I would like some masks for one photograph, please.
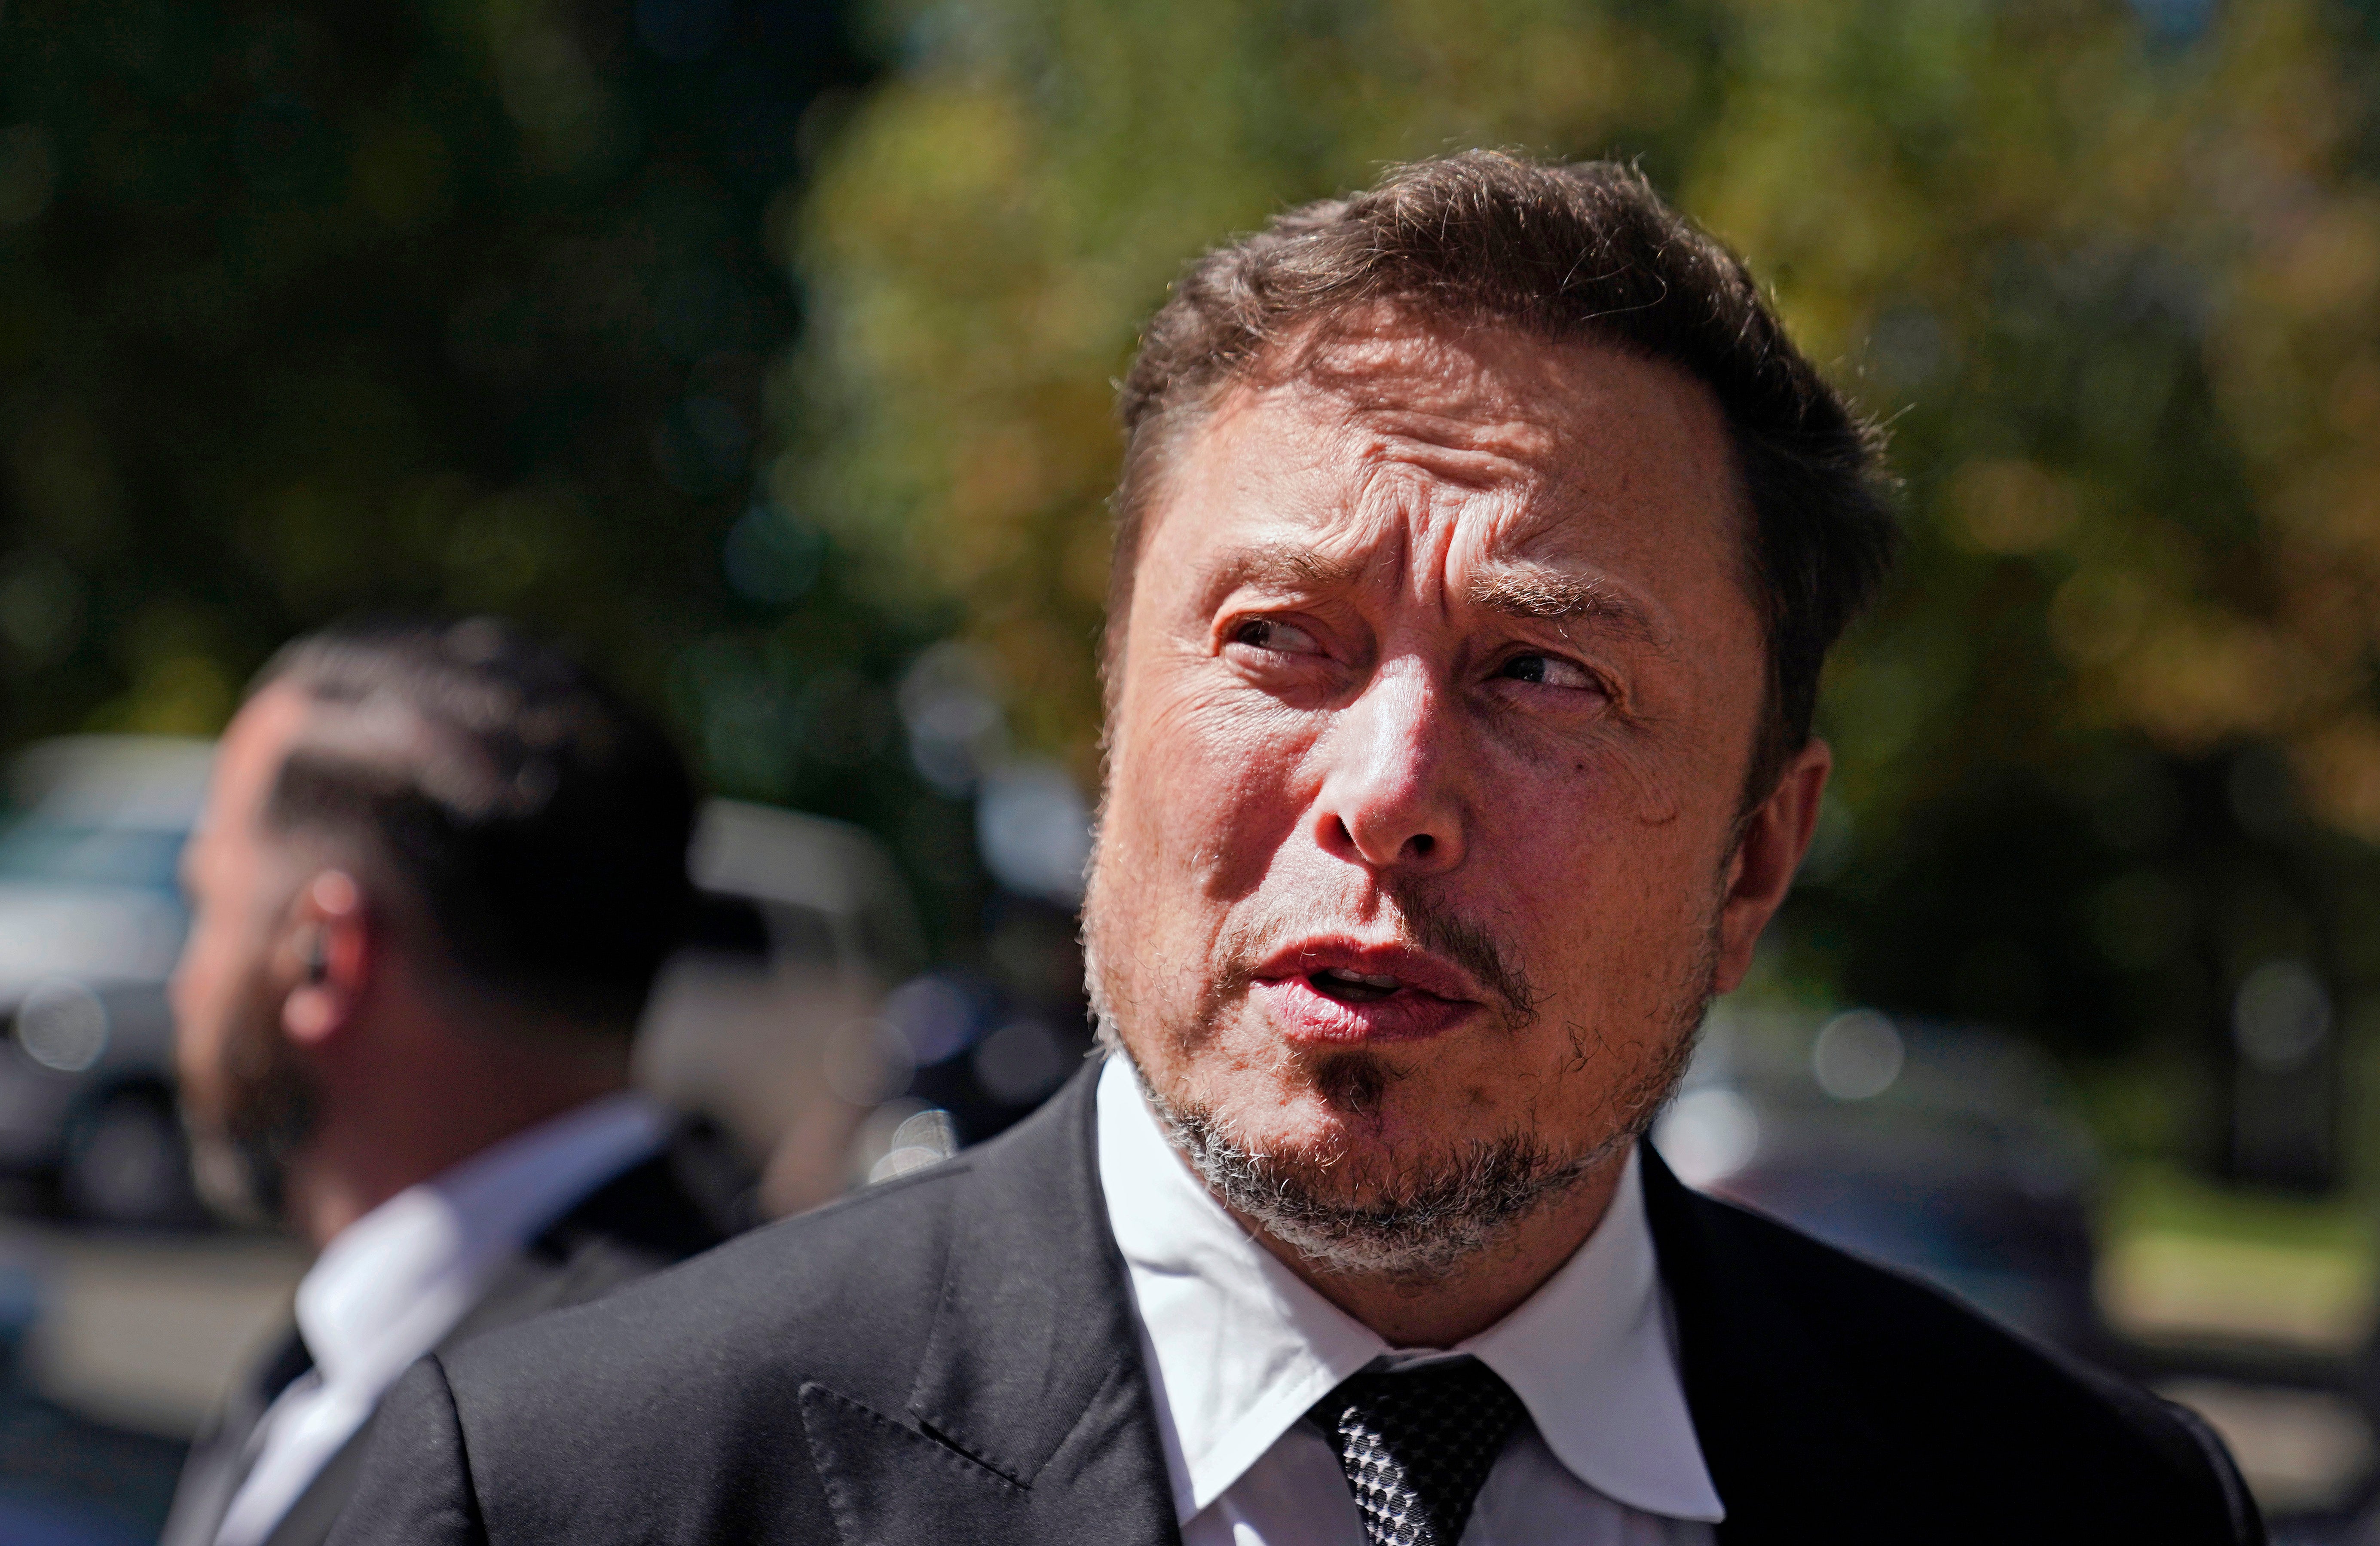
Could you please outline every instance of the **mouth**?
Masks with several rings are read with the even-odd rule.
[[[1317,992],[1338,1002],[1349,1004],[1366,1004],[1382,1002],[1391,997],[1405,986],[1393,975],[1358,973],[1333,968],[1309,974],[1307,979]]]
[[[1279,1029],[1293,1041],[1342,1044],[1415,1040],[1439,1035],[1485,1010],[1485,996],[1465,973],[1442,959],[1399,945],[1367,945],[1348,940],[1304,941],[1276,954],[1254,973],[1251,992]]]

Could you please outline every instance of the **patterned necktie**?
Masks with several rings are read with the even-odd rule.
[[[1500,1377],[1475,1359],[1464,1358],[1399,1372],[1357,1374],[1341,1384],[1308,1414],[1337,1443],[1341,1463],[1358,1506],[1370,1546],[1456,1546],[1470,1517],[1476,1496],[1508,1438],[1525,1415],[1524,1406]]]

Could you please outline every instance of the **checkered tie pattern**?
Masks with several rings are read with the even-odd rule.
[[[1337,1443],[1341,1463],[1360,1512],[1369,1546],[1456,1546],[1472,1514],[1476,1496],[1504,1445],[1526,1414],[1524,1406],[1501,1379],[1476,1359],[1465,1357],[1400,1371],[1358,1374],[1344,1382],[1308,1413]]]

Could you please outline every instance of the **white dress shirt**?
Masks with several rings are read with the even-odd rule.
[[[526,1130],[381,1204],[334,1238],[298,1284],[294,1315],[315,1365],[274,1400],[250,1441],[258,1457],[231,1502],[216,1538],[218,1546],[260,1546],[323,1467],[368,1419],[389,1387],[464,1319],[507,1260],[593,1190],[661,1148],[666,1117],[645,1097],[625,1093],[602,1098]]]
[[[1364,1546],[1363,1528],[1333,1445],[1302,1417],[1351,1374],[1449,1356],[1395,1349],[1307,1285],[1241,1228],[1171,1147],[1125,1060],[1109,1061],[1098,1090],[1099,1163],[1111,1229],[1127,1264],[1184,1546]],[[1462,1540],[1465,1546],[1704,1546],[1724,1513],[1698,1446],[1681,1382],[1633,1156],[1608,1212],[1587,1242],[1533,1296],[1499,1323],[1450,1352],[1474,1355],[1514,1390],[1532,1419],[1493,1467]]]

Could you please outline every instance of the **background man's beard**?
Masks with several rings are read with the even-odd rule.
[[[224,1109],[214,1121],[185,1109],[184,1119],[191,1137],[195,1179],[203,1200],[221,1213],[242,1222],[277,1223],[283,1218],[290,1159],[312,1134],[319,1102],[313,1080],[279,1029],[279,1001],[269,991],[261,972],[240,997],[222,1043]]]
[[[1533,1132],[1518,1131],[1432,1153],[1402,1157],[1391,1174],[1358,1170],[1342,1154],[1285,1153],[1255,1148],[1208,1104],[1174,1099],[1156,1087],[1120,1033],[1100,969],[1097,919],[1086,931],[1090,994],[1102,1044],[1129,1057],[1143,1091],[1171,1140],[1223,1203],[1324,1272],[1423,1282],[1442,1279],[1497,1246],[1523,1222],[1597,1173],[1648,1129],[1683,1076],[1710,999],[1718,955],[1716,912],[1658,1020],[1664,1037],[1651,1062],[1610,1099],[1614,1122],[1602,1138],[1578,1150],[1558,1150]],[[1509,1029],[1518,1031],[1533,1020],[1541,1001],[1509,946],[1418,895],[1397,897],[1408,938],[1465,966],[1489,991]],[[1223,965],[1195,1010],[1187,1035],[1165,1026],[1150,1028],[1184,1045],[1209,1036],[1225,1007],[1245,994],[1245,964],[1264,958],[1264,942],[1290,932],[1285,923],[1245,929],[1220,952]],[[1394,1076],[1374,1053],[1354,1049],[1332,1054],[1316,1068],[1316,1089],[1333,1108],[1358,1117],[1377,1109]]]

